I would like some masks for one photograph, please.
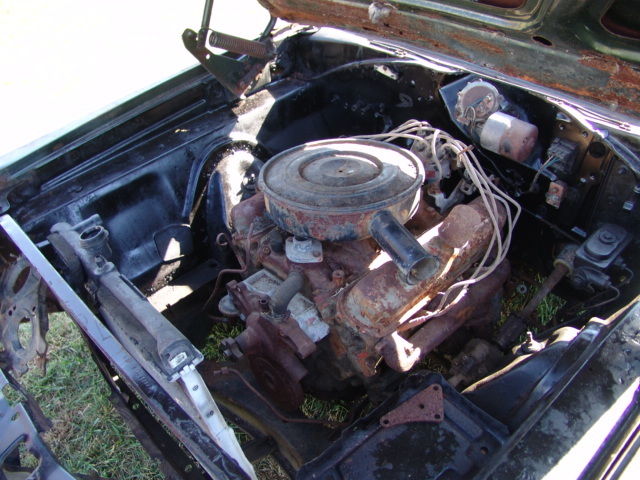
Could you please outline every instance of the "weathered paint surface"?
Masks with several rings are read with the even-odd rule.
[[[622,114],[622,120],[640,116],[640,40],[613,35],[602,25],[601,18],[606,12],[607,4],[598,5],[584,0],[572,2],[555,2],[548,0],[527,3],[520,9],[502,9],[471,2],[426,2],[422,4],[397,2],[381,17],[370,16],[369,7],[372,2],[353,0],[335,2],[317,2],[305,0],[259,0],[273,15],[291,21],[320,26],[333,26],[409,43],[439,54],[443,54],[484,69],[513,77],[566,94],[571,98],[586,101],[597,107]]]
[[[381,338],[397,330],[401,322],[431,299],[440,291],[453,282],[456,277],[468,269],[478,256],[484,252],[491,238],[493,227],[484,207],[476,199],[469,204],[456,206],[439,226],[434,227],[433,232],[425,235],[429,240],[422,246],[440,260],[440,266],[435,276],[412,286],[398,279],[396,266],[391,261],[369,272],[342,292],[337,302],[337,310],[340,322],[367,336]]]

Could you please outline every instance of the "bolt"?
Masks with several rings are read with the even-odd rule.
[[[197,386],[199,385],[195,385],[192,387],[192,391],[197,391],[199,387]]]
[[[269,310],[269,300],[266,298],[260,298],[258,301],[259,306],[261,311],[264,312],[268,312]]]
[[[634,185],[633,192],[633,193],[638,194],[640,194],[640,184],[639,184],[635,186]]]
[[[269,246],[265,245],[261,248],[261,255],[266,256],[268,256],[271,252],[271,250]]]
[[[227,357],[232,359],[239,360],[243,355],[237,342],[232,338],[226,338],[221,341],[221,346],[223,349],[223,354]]]
[[[522,351],[527,354],[530,353],[534,353],[538,352],[544,348],[544,344],[541,343],[535,340],[531,331],[526,331],[526,339],[522,346]]]
[[[614,242],[615,240],[615,236],[610,232],[606,230],[605,230],[600,233],[599,238],[603,243],[605,243],[609,244]]]
[[[318,251],[315,251],[311,254],[315,257],[320,257],[321,255],[322,254]]]

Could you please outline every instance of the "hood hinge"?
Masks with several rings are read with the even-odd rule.
[[[268,62],[275,57],[275,49],[270,40],[269,35],[274,25],[276,19],[272,17],[267,26],[258,40],[249,40],[209,29],[213,5],[213,0],[206,0],[200,29],[197,33],[190,29],[186,29],[182,35],[183,42],[186,48],[203,66],[210,73],[228,90],[235,96],[242,98],[247,91],[257,83],[258,77]],[[239,54],[238,58],[221,54],[214,53],[206,47],[223,49],[230,53]]]

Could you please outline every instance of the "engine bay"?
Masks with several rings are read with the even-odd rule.
[[[98,138],[68,149],[17,186],[8,197],[14,217],[71,286],[90,304],[117,339],[157,376],[174,383],[188,364],[195,364],[223,413],[252,436],[267,432],[276,439],[278,457],[288,473],[303,478],[328,478],[339,448],[355,442],[359,424],[371,446],[390,442],[385,433],[398,425],[407,425],[413,440],[434,453],[444,441],[410,422],[440,424],[469,456],[441,455],[438,468],[463,476],[478,469],[485,455],[495,450],[535,407],[534,392],[556,360],[576,345],[591,318],[605,318],[636,296],[632,280],[636,267],[639,173],[617,141],[609,141],[559,104],[514,86],[417,59],[399,59],[384,50],[324,38],[322,32],[294,37],[283,46],[267,87],[229,106],[201,73],[137,120],[126,120]],[[311,398],[340,403],[348,414],[339,421],[306,417],[303,406]],[[550,300],[560,306],[549,316],[540,312]],[[26,365],[19,348],[13,353],[16,365]]]

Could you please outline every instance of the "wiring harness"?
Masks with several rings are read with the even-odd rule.
[[[406,323],[412,326],[444,313],[449,305],[453,305],[465,295],[467,287],[482,280],[490,275],[507,256],[515,226],[521,213],[521,206],[496,184],[491,176],[485,172],[471,147],[456,139],[448,133],[432,126],[426,121],[410,120],[386,133],[354,136],[350,138],[375,140],[390,142],[400,139],[406,139],[412,142],[417,142],[429,149],[438,174],[442,179],[444,170],[441,158],[444,151],[453,153],[458,168],[462,167],[477,190],[487,211],[493,226],[493,232],[490,243],[484,255],[470,276],[449,286],[441,295],[437,308],[423,316],[411,320]],[[502,232],[499,220],[502,208],[506,213],[506,233]],[[447,303],[450,296],[457,291],[458,293],[453,301]],[[491,261],[491,254],[495,249],[495,255]]]

